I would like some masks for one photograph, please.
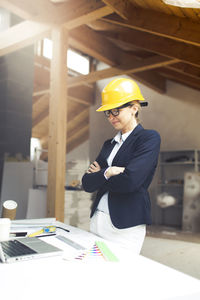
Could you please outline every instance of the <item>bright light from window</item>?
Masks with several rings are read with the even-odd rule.
[[[88,74],[89,72],[89,59],[72,50],[69,49],[67,53],[67,67],[70,69],[82,74]],[[44,56],[49,59],[52,59],[52,41],[48,39],[44,39],[43,50],[43,56]]]
[[[165,2],[167,4],[185,8],[200,8],[200,0],[163,0],[163,2]]]
[[[88,58],[85,57],[69,49],[67,53],[67,64],[68,68],[73,70],[82,74],[88,74],[89,72],[89,62]]]
[[[37,138],[31,138],[30,149],[30,151],[31,161],[35,159],[35,158],[39,159],[41,152],[42,151],[37,151],[37,149],[40,150],[41,148],[41,144],[39,139]]]
[[[44,40],[43,47],[43,56],[49,59],[52,59],[52,41],[50,40],[45,38]]]

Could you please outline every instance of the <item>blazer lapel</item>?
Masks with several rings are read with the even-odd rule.
[[[111,140],[106,146],[103,152],[102,153],[103,162],[104,161],[106,162],[106,166],[108,166],[107,163],[107,159],[112,151],[116,143],[116,142],[114,139],[113,141]]]
[[[144,129],[141,124],[138,124],[134,130],[132,132],[127,138],[124,142],[115,156],[113,160],[112,165],[115,165],[119,159],[122,153],[126,150],[129,143],[132,142],[132,144],[137,137],[137,134],[142,130]]]

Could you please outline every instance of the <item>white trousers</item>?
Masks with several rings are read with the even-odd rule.
[[[122,247],[132,251],[137,254],[139,254],[141,250],[144,240],[146,233],[146,226],[145,224],[132,227],[131,228],[121,229],[116,228],[112,223],[110,217],[110,215],[98,210],[96,210],[96,211],[91,219],[90,224],[90,232],[91,232],[99,236],[112,242],[116,242],[117,243]]]

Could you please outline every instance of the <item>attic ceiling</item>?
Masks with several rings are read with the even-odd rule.
[[[90,57],[91,65],[91,72],[87,75],[68,76],[68,112],[66,117],[67,127],[67,151],[70,151],[89,138],[89,108],[94,102],[95,82],[101,79],[108,78],[113,76],[126,74],[160,93],[165,93],[167,79],[174,81],[195,89],[200,90],[200,9],[183,8],[167,5],[161,0],[53,0],[36,0],[32,1],[22,0],[1,0],[0,6],[23,19],[22,22],[0,33],[0,56],[2,56],[35,43],[46,37],[50,38],[52,29],[58,25],[63,25],[69,32],[68,44],[70,48],[74,49]],[[35,55],[35,67],[33,102],[33,123],[32,136],[40,138],[44,149],[48,148],[48,114],[49,109],[50,61],[42,56]],[[94,62],[99,61],[107,64],[108,68],[96,72]]]

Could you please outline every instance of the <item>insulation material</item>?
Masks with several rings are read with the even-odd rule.
[[[183,213],[183,217],[182,226],[183,230],[187,231],[196,232],[200,232],[200,173],[192,172],[186,172],[184,178],[184,194]]]

